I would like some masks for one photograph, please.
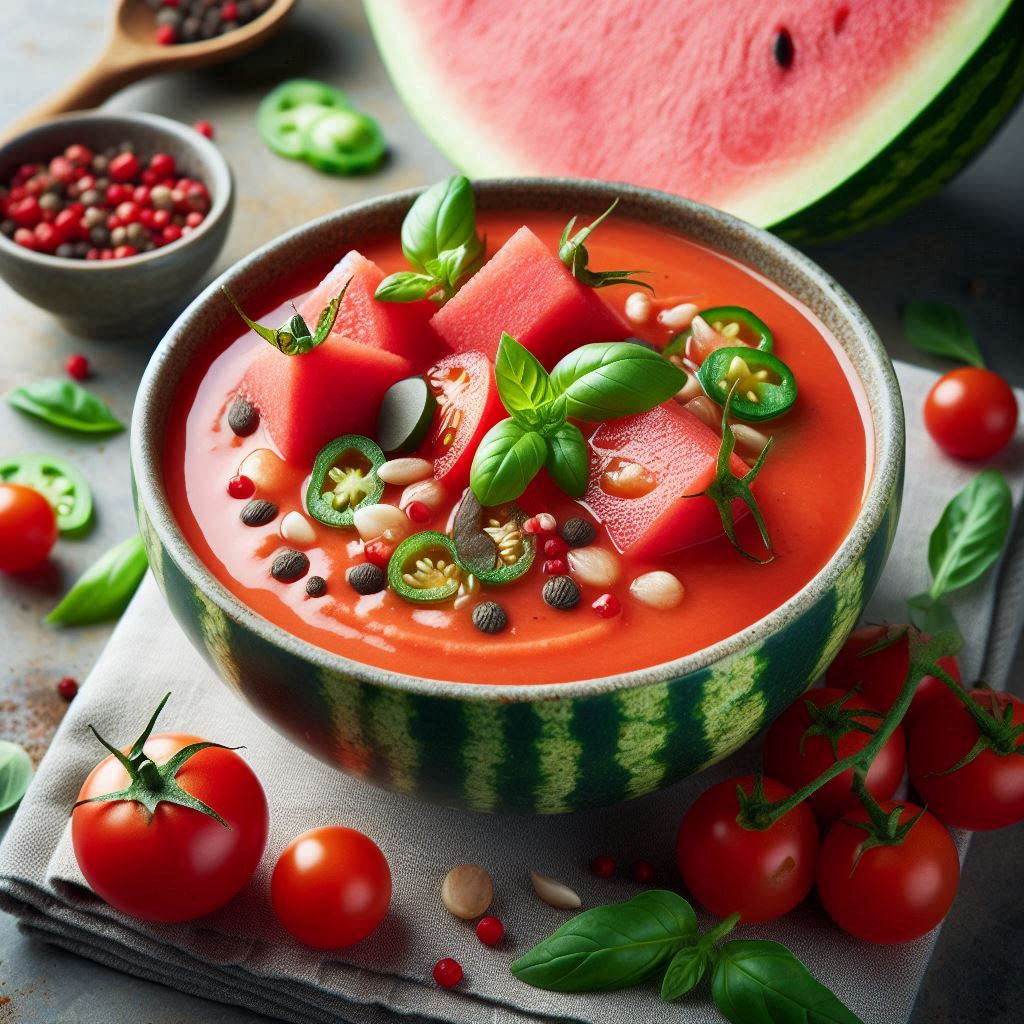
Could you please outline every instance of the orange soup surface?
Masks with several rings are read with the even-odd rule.
[[[278,460],[274,440],[263,423],[248,437],[237,437],[227,426],[227,409],[246,370],[267,345],[239,322],[186,374],[167,425],[164,472],[172,509],[188,543],[221,583],[261,616],[312,644],[361,662],[415,676],[472,683],[513,684],[581,680],[657,665],[700,650],[758,621],[805,586],[824,566],[847,535],[860,509],[872,458],[864,401],[848,362],[821,322],[805,307],[753,270],[686,238],[613,216],[587,240],[591,268],[643,267],[656,292],[654,311],[687,301],[700,307],[741,306],[754,311],[774,332],[774,353],[792,369],[800,390],[795,404],[787,414],[756,427],[775,439],[753,489],[772,540],[775,559],[761,566],[739,555],[724,536],[669,554],[646,559],[618,553],[599,523],[595,544],[615,557],[618,579],[607,587],[582,586],[582,601],[571,611],[554,610],[541,600],[544,556],[540,549],[529,572],[511,585],[485,588],[479,598],[500,601],[509,626],[495,635],[484,634],[471,622],[471,607],[417,606],[388,589],[362,597],[346,581],[347,569],[364,561],[362,541],[353,529],[332,529],[309,518],[316,540],[305,548],[310,572],[328,581],[325,596],[309,597],[302,582],[284,583],[270,576],[269,565],[282,548],[281,525],[289,511],[305,515],[304,494],[313,466]],[[227,482],[253,452],[268,465],[278,516],[263,527],[240,525],[241,502],[228,495]],[[479,228],[492,255],[524,222],[556,253],[559,236],[570,214],[479,214]],[[281,293],[249,313],[265,324],[282,324],[329,267],[309,267],[282,281]],[[666,611],[638,601],[629,589],[634,578],[655,569],[671,572],[683,586],[683,599]],[[547,480],[543,471],[522,504],[528,513],[541,506],[562,522],[583,510]],[[364,242],[359,250],[388,273],[407,269],[397,237]],[[652,317],[646,325],[630,327],[633,335],[663,348],[673,333]],[[460,493],[414,529],[448,530]],[[600,290],[601,298],[621,315],[634,285]],[[738,538],[748,550],[761,550],[753,520],[748,516],[739,523]],[[621,611],[605,618],[591,604],[610,592]],[[382,500],[397,503],[401,488],[389,485]],[[359,380],[338,385],[338,402]]]

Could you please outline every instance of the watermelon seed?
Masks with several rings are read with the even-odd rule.
[[[850,13],[849,6],[843,5],[835,10],[833,17],[833,30],[836,35],[843,30]]]
[[[776,63],[781,67],[785,69],[789,68],[792,64],[794,56],[794,48],[792,38],[788,30],[784,28],[780,28],[777,32],[774,43],[773,52]]]

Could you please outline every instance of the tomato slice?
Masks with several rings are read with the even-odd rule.
[[[424,456],[434,461],[435,477],[453,491],[463,490],[468,484],[473,456],[485,433],[506,414],[497,391],[492,362],[481,352],[462,352],[443,358],[428,371],[426,376],[439,405],[424,450]]]

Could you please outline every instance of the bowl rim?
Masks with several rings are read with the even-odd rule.
[[[212,199],[210,210],[200,225],[188,234],[158,249],[115,260],[88,260],[58,256],[54,253],[40,253],[17,244],[11,239],[0,233],[0,252],[49,270],[59,269],[85,273],[93,273],[125,271],[159,261],[164,256],[178,252],[202,239],[232,208],[234,182],[230,166],[225,156],[213,142],[183,123],[161,115],[139,112],[88,111],[64,115],[49,119],[5,141],[0,146],[0,166],[7,161],[15,149],[27,141],[69,124],[83,124],[106,122],[112,124],[143,125],[174,138],[186,148],[193,147],[213,170],[216,183],[207,182]]]
[[[193,313],[210,302],[224,284],[235,287],[254,266],[309,231],[342,224],[352,215],[404,212],[426,186],[396,192],[350,205],[304,223],[268,242],[228,269],[199,294],[168,330],[146,368],[136,398],[131,427],[131,461],[138,502],[158,540],[190,585],[200,590],[230,621],[315,668],[356,682],[422,696],[485,703],[513,703],[593,697],[621,690],[666,683],[720,662],[786,627],[817,601],[863,553],[884,520],[892,495],[898,490],[904,454],[904,416],[900,390],[890,358],[872,325],[847,292],[812,260],[781,239],[717,209],[672,194],[628,184],[576,178],[510,177],[474,180],[474,192],[480,200],[493,193],[521,193],[523,210],[529,210],[531,193],[558,194],[568,202],[582,199],[585,204],[627,197],[645,203],[669,203],[699,226],[719,225],[754,246],[780,256],[832,300],[857,336],[873,380],[865,380],[863,368],[852,370],[869,399],[868,418],[873,433],[874,467],[852,528],[827,562],[803,587],[761,619],[707,647],[671,661],[616,674],[566,682],[504,684],[449,681],[411,675],[374,666],[316,646],[257,613],[223,585],[194,552],[177,525],[162,484],[161,382],[177,337]],[[626,208],[623,215],[644,219]],[[696,233],[691,237],[714,249]],[[872,395],[872,383],[880,389]]]

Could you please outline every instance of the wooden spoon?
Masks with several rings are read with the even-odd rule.
[[[156,73],[192,69],[233,59],[256,47],[280,27],[295,5],[296,0],[276,0],[257,18],[233,31],[202,41],[164,46],[155,42],[155,13],[141,0],[118,0],[110,37],[104,51],[90,68],[64,88],[50,97],[6,129],[2,135],[7,139],[59,114],[98,106],[114,93],[130,83]]]

